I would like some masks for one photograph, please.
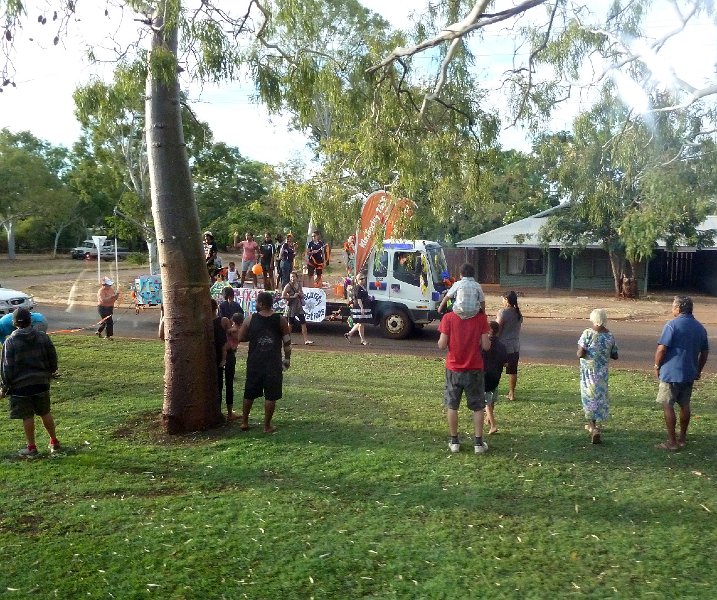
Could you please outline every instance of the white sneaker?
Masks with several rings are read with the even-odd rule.
[[[486,442],[483,442],[482,445],[476,445],[474,446],[474,450],[476,454],[480,454],[484,453],[488,451],[488,446]]]
[[[455,443],[449,442],[448,446],[451,453],[458,453],[460,450],[460,443]]]

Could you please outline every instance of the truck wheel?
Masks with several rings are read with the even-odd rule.
[[[401,309],[391,309],[382,316],[381,323],[381,328],[385,336],[392,339],[404,339],[411,333],[413,325],[409,317],[405,311]]]

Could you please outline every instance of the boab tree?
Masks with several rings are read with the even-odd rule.
[[[136,55],[145,57],[147,69],[145,121],[151,199],[165,303],[165,385],[163,415],[166,430],[171,433],[207,428],[218,424],[222,418],[218,400],[208,276],[203,258],[199,223],[182,129],[179,72],[202,80],[215,82],[236,77],[243,60],[242,45],[259,36],[268,15],[258,1],[247,2],[241,9],[216,6],[211,0],[128,0],[107,3],[105,13],[109,30],[114,11],[130,9],[136,13],[139,26],[136,39],[122,45],[124,55],[135,50],[149,37],[149,47],[142,48]],[[40,15],[28,15],[22,2],[0,0],[0,22],[4,25],[2,49],[8,59],[2,67],[4,82],[12,83],[12,55],[15,38],[25,21],[32,18],[53,27],[54,43],[59,43],[68,26],[83,26],[84,21],[70,18],[80,9],[76,3],[59,0],[46,2]]]

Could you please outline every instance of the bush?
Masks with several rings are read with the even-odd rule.
[[[126,260],[127,264],[138,265],[144,265],[149,262],[149,258],[147,253],[138,252],[134,252],[127,255]]]

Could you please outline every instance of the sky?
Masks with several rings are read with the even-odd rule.
[[[33,37],[36,41],[23,40],[16,64],[17,71],[16,88],[6,87],[0,98],[0,128],[7,127],[14,131],[30,130],[38,137],[54,144],[70,145],[79,137],[80,128],[73,115],[72,92],[76,87],[85,83],[96,73],[111,74],[111,65],[91,65],[84,56],[79,37],[107,50],[106,27],[91,28],[74,25],[70,28],[70,36],[56,47],[50,42],[43,45],[36,40],[48,39],[49,23],[41,27],[31,19],[22,34],[26,37]],[[293,158],[308,158],[305,136],[289,129],[287,118],[269,116],[264,108],[253,101],[251,88],[245,84],[223,84],[189,89],[192,107],[199,119],[208,122],[214,133],[215,139],[236,147],[248,158],[274,164]],[[708,73],[713,79],[717,60],[717,34],[714,28],[701,25],[682,37],[666,55],[672,58],[672,68],[689,81],[696,83]],[[490,52],[476,55],[477,68],[500,72],[496,65],[509,66],[513,53],[511,35],[497,32],[488,35],[487,46]],[[415,0],[361,0],[364,5],[380,14],[397,27],[409,26],[408,14],[425,3]],[[568,127],[573,117],[590,104],[590,94],[571,98],[548,126],[554,130]],[[530,143],[524,131],[516,126],[503,131],[501,141],[504,146],[527,150]],[[655,35],[675,25],[668,10],[659,10],[652,24]],[[133,27],[132,14],[113,15],[113,25]],[[640,104],[633,91],[625,88],[626,99]],[[99,10],[104,8],[104,3],[82,3]],[[86,17],[106,23],[99,14]],[[593,72],[586,66],[586,77],[593,77]]]
[[[0,128],[7,127],[13,131],[29,130],[38,137],[54,144],[69,146],[80,136],[80,126],[74,116],[73,91],[99,72],[111,78],[111,67],[107,65],[92,65],[85,59],[82,41],[94,42],[99,48],[107,49],[106,28],[93,29],[76,24],[69,28],[69,37],[55,47],[51,43],[51,23],[41,26],[31,18],[21,34],[24,38],[15,64],[17,72],[16,88],[6,87],[0,98]],[[269,116],[265,108],[252,100],[252,89],[245,84],[234,83],[191,88],[190,92],[191,106],[198,118],[209,123],[216,141],[221,141],[238,148],[245,157],[275,165],[293,158],[309,158],[306,148],[306,137],[298,132],[290,130],[288,118]],[[363,4],[398,26],[407,25],[407,16],[416,3],[411,0],[362,0]],[[81,5],[86,10],[94,8],[95,12],[86,15],[86,19],[107,23],[103,17],[104,3],[97,2],[97,8],[86,2]],[[123,26],[132,27],[130,14],[113,16],[118,30]],[[49,43],[39,43],[44,39],[49,39]]]

